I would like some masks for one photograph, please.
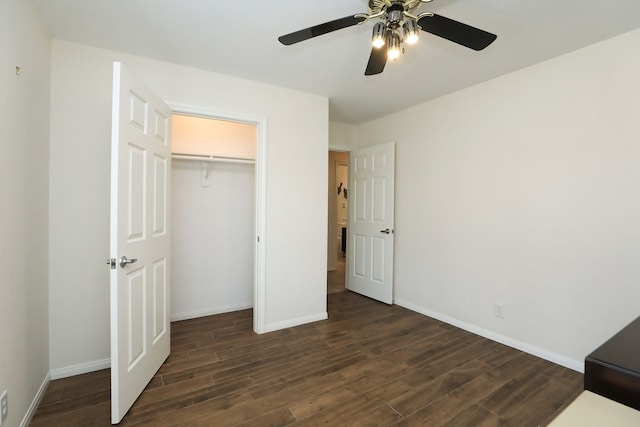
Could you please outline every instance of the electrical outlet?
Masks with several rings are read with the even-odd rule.
[[[494,307],[494,313],[495,317],[500,318],[502,318],[501,319],[505,317],[504,309],[503,305],[496,303]]]
[[[2,425],[8,414],[8,394],[7,390],[5,390],[0,397],[0,425]]]

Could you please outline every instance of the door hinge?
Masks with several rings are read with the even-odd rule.
[[[116,269],[117,263],[116,259],[114,258],[109,258],[111,259],[107,259],[106,264],[110,266],[111,269]]]

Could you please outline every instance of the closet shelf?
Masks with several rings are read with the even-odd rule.
[[[254,159],[234,157],[229,157],[209,155],[194,154],[178,153],[172,153],[171,157],[174,159],[191,160],[210,162],[238,163],[252,164],[256,163]]]

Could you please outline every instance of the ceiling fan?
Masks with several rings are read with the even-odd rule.
[[[373,30],[371,54],[364,75],[374,75],[382,72],[388,59],[395,60],[404,52],[403,43],[413,44],[418,41],[420,30],[430,33],[474,50],[479,51],[490,45],[497,37],[496,35],[431,12],[416,13],[420,6],[434,0],[369,0],[369,13],[360,13],[320,24],[284,35],[277,39],[284,45],[290,45],[331,32],[356,25],[363,24],[371,20],[378,18],[382,20],[374,25]]]

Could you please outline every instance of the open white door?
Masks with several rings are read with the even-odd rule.
[[[394,185],[395,143],[389,143],[350,152],[350,184],[347,259],[347,289],[391,305],[393,301],[394,208]]]
[[[169,263],[170,239],[168,218],[170,155],[170,109],[162,101],[133,78],[120,63],[114,63],[113,91],[111,189],[110,271],[111,331],[111,386],[112,424],[118,424],[170,353],[169,294]]]

